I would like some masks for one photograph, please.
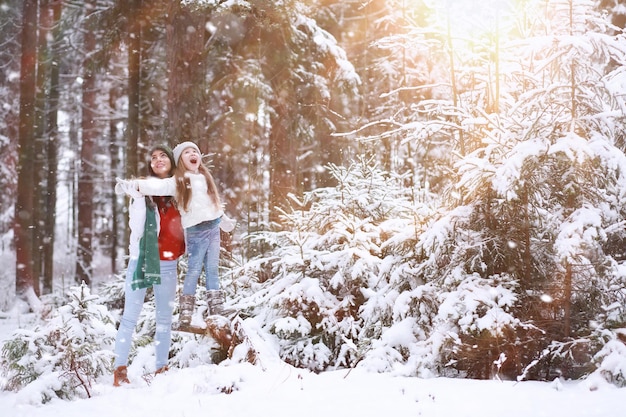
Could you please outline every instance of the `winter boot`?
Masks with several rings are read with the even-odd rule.
[[[222,290],[209,290],[206,292],[207,304],[207,316],[214,315],[224,315],[224,295]]]
[[[164,373],[168,371],[169,369],[167,365],[164,366],[156,370],[154,375],[156,376],[156,375]]]
[[[181,295],[179,301],[180,314],[179,317],[179,326],[181,327],[190,326],[191,320],[195,305],[195,295]]]
[[[127,376],[127,367],[125,366],[118,366],[114,371],[114,380],[113,385],[117,387],[121,385],[123,383],[130,384],[130,382]]]

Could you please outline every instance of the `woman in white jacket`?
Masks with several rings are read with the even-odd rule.
[[[207,315],[223,315],[224,294],[220,287],[218,271],[220,248],[220,229],[230,232],[234,227],[234,223],[225,216],[217,188],[210,172],[203,164],[200,150],[195,143],[187,141],[176,146],[173,151],[176,168],[174,177],[164,179],[150,178],[126,181],[118,179],[118,182],[145,195],[174,195],[180,210],[182,223],[185,233],[188,261],[188,268],[184,281],[180,304],[179,329],[183,330],[191,324],[191,319],[195,305],[195,295],[198,280],[204,267],[206,281]]]
[[[124,312],[119,326],[115,344],[114,385],[118,386],[122,383],[129,383],[127,375],[127,363],[133,335],[144,301],[147,287],[153,286],[156,309],[155,351],[156,361],[156,374],[166,371],[171,341],[172,316],[176,291],[178,258],[185,253],[184,235],[179,211],[172,197],[166,196],[145,197],[137,191],[122,185],[116,185],[116,193],[125,192],[131,196],[129,211],[130,240],[129,249],[129,260],[126,275]],[[158,179],[172,177],[175,165],[172,151],[169,147],[162,145],[154,148],[150,154],[149,174]],[[152,250],[154,274],[149,274],[145,254]],[[150,233],[154,234],[155,239],[147,239]],[[145,219],[152,219],[152,224]]]

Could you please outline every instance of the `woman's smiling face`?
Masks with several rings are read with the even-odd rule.
[[[170,176],[170,171],[172,167],[171,162],[167,154],[163,150],[157,149],[151,154],[151,159],[150,163],[152,170],[157,177],[161,178],[165,178]]]
[[[186,147],[182,152],[180,158],[182,160],[184,168],[188,171],[195,173],[197,173],[201,162],[201,156],[199,152],[193,147]]]

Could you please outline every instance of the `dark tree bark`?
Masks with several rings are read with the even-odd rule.
[[[202,152],[208,152],[204,137],[204,109],[202,105],[202,98],[204,86],[204,68],[202,59],[204,55],[204,27],[205,17],[189,11],[177,1],[171,1],[167,14],[169,18],[167,23],[166,32],[168,75],[167,106],[168,121],[167,136],[174,144],[186,140],[196,141]]]
[[[109,135],[110,139],[109,146],[109,154],[111,162],[112,181],[111,190],[115,188],[115,177],[121,177],[125,175],[121,172],[122,166],[119,155],[120,147],[118,143],[118,136],[117,119],[115,116],[117,109],[117,100],[120,94],[118,87],[112,87],[109,92],[109,107],[112,113],[109,123]],[[111,230],[111,271],[117,271],[117,252],[120,245],[121,235],[120,230],[126,230],[127,228],[120,229],[120,225],[126,225],[126,221],[120,218],[123,210],[120,210],[117,197],[115,193],[111,192],[111,198],[110,202],[111,206],[113,220]]]
[[[37,47],[38,53],[36,84],[35,133],[33,167],[34,175],[33,194],[35,199],[33,217],[33,254],[34,258],[33,273],[35,292],[39,294],[44,272],[44,249],[46,237],[45,230],[45,224],[46,216],[50,211],[54,212],[54,208],[47,205],[47,196],[48,190],[46,173],[48,168],[47,153],[47,139],[48,135],[47,126],[49,84],[50,80],[50,67],[51,57],[48,39],[50,33],[51,19],[49,4],[49,0],[40,0],[39,5],[38,43]]]
[[[138,175],[138,148],[139,128],[140,94],[141,29],[140,24],[139,13],[141,9],[141,0],[132,0],[128,2],[130,23],[128,41],[129,78],[128,85],[128,96],[129,106],[128,110],[127,141],[126,148],[127,152],[126,169],[126,177],[129,178]]]
[[[95,165],[94,158],[95,142],[97,138],[97,131],[95,127],[96,107],[97,103],[95,64],[93,57],[93,52],[96,48],[96,35],[92,26],[90,16],[95,10],[95,0],[91,0],[85,4],[87,13],[84,34],[84,52],[82,88],[82,111],[81,126],[82,138],[80,156],[80,170],[78,178],[77,201],[78,211],[77,222],[78,226],[77,237],[76,277],[78,282],[84,282],[87,286],[92,284],[92,266],[93,254],[92,250],[93,230],[93,193]]]
[[[156,145],[164,142],[163,134],[164,112],[166,105],[164,92],[167,84],[163,82],[166,67],[163,51],[159,48],[163,45],[161,42],[165,28],[163,24],[166,8],[162,2],[149,2],[142,0],[141,11],[139,18],[141,47],[140,51],[139,74],[139,104],[140,102],[138,149],[138,166],[139,176],[148,174],[148,168],[146,151]]]
[[[566,269],[564,277],[563,292],[563,323],[562,321],[563,337],[567,339],[571,334],[571,324],[573,288],[572,284],[573,276],[572,265],[568,262],[566,265]]]
[[[282,30],[266,33],[265,41],[268,54],[267,69],[274,93],[272,104],[274,112],[271,118],[271,130],[269,140],[270,166],[269,199],[269,219],[272,226],[280,225],[280,209],[288,209],[288,194],[298,192],[296,177],[300,174],[297,164],[298,142],[293,131],[293,125],[297,119],[295,112],[299,110],[299,104],[295,100],[296,94],[290,69],[294,65],[290,48],[291,40],[287,39]],[[277,18],[282,25],[286,23]]]
[[[48,166],[46,183],[47,181],[46,207],[56,208],[57,198],[56,190],[58,182],[57,177],[58,149],[58,125],[57,116],[60,91],[59,86],[59,71],[60,51],[59,46],[62,34],[60,24],[62,5],[62,1],[52,1],[49,6],[51,18],[53,43],[51,47],[50,88],[48,96],[47,129],[48,135],[47,158]],[[44,224],[43,276],[42,291],[46,294],[52,292],[54,271],[53,266],[55,239],[56,209],[47,209]]]
[[[16,253],[16,295],[26,301],[35,289],[33,271],[33,256],[32,249],[33,233],[33,195],[32,190],[34,179],[34,175],[32,167],[35,133],[36,68],[37,38],[37,0],[23,0],[22,52],[20,76],[20,106],[19,139],[18,185],[15,209],[15,225],[14,234]]]
[[[272,120],[272,128],[269,147],[270,151],[270,222],[275,225],[280,224],[280,209],[287,209],[286,204],[288,200],[288,194],[296,192],[297,188],[296,179],[297,149],[297,145],[290,135],[290,121],[293,120],[293,116],[290,112],[288,103],[281,103],[281,97],[288,97],[292,94],[286,92],[284,96],[280,90],[278,93],[278,103],[274,107],[276,115]]]

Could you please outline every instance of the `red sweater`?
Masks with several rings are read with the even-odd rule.
[[[184,254],[185,250],[184,232],[181,223],[180,214],[174,203],[172,197],[164,196],[156,196],[152,197],[158,208],[160,217],[160,230],[158,238],[159,251],[161,260],[175,260]]]

